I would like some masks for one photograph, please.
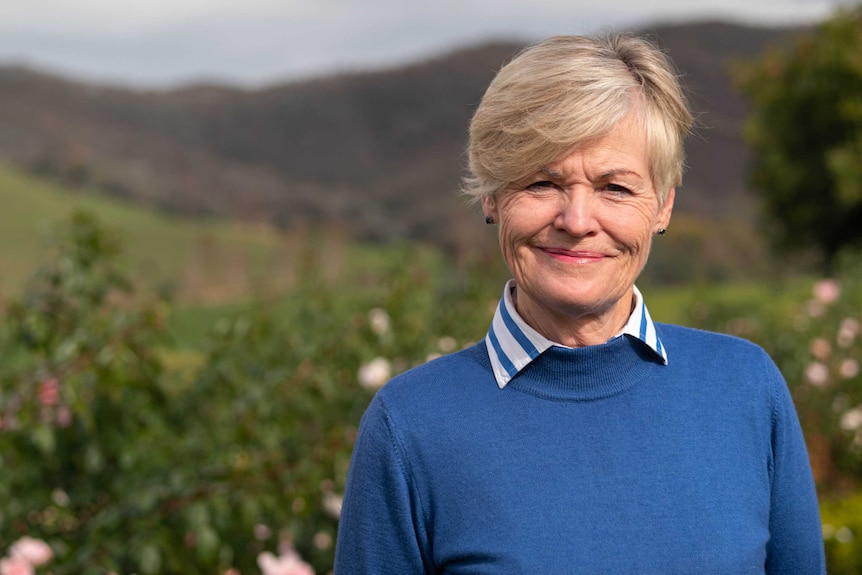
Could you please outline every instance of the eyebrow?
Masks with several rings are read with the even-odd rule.
[[[545,175],[552,179],[562,179],[563,175],[562,173],[558,172],[547,167],[542,167],[540,172]]]
[[[615,170],[610,170],[604,173],[599,176],[600,179],[608,179],[612,178],[616,176],[625,175],[633,175],[639,177],[641,177],[639,173],[635,171],[627,169],[613,169]]]
[[[639,177],[641,177],[637,171],[621,168],[619,169],[615,169],[609,170],[599,175],[599,180],[605,180],[622,175],[633,175]],[[548,167],[542,167],[540,172],[550,178],[559,180],[564,178],[564,174]]]

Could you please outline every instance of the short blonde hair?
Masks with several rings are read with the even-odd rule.
[[[468,153],[470,174],[463,180],[463,192],[477,200],[531,176],[579,144],[607,133],[635,106],[640,109],[645,126],[653,184],[663,203],[670,190],[681,182],[684,160],[683,142],[692,126],[692,116],[676,74],[668,58],[656,47],[645,39],[627,35],[615,35],[605,37],[555,36],[524,50],[500,70],[489,86],[470,123]]]

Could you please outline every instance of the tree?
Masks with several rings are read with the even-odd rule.
[[[862,5],[850,10],[840,10],[811,34],[800,38],[789,52],[771,50],[760,61],[741,67],[739,74],[742,88],[753,105],[745,136],[752,149],[751,185],[762,197],[766,214],[774,225],[773,240],[778,248],[809,248],[819,253],[827,270],[842,247],[862,243],[862,95]]]

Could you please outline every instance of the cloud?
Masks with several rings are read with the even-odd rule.
[[[248,0],[240,4],[233,0],[75,0],[6,0],[0,25],[0,61],[19,60],[84,77],[149,85],[164,85],[205,77],[249,84],[259,84],[285,78],[399,63],[437,53],[453,46],[475,43],[491,38],[534,39],[558,33],[580,33],[666,21],[719,17],[760,24],[808,22],[825,17],[841,0],[707,0],[699,3],[688,0],[658,0],[649,4],[639,0],[621,0],[605,4],[573,0],[441,0],[417,3],[396,0]]]

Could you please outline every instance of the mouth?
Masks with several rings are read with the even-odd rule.
[[[583,264],[594,263],[604,260],[607,256],[603,253],[589,250],[570,250],[562,248],[550,247],[544,247],[539,249],[553,259],[567,263]]]

